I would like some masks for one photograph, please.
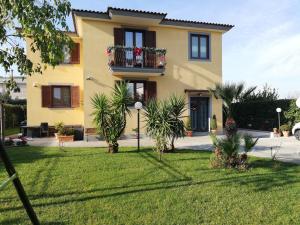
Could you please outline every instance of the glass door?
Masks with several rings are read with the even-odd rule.
[[[129,67],[142,67],[143,65],[143,53],[140,48],[144,47],[143,46],[143,33],[142,31],[128,30],[126,31],[125,32],[125,47],[129,47],[131,48],[135,47],[138,49],[134,50],[126,50],[125,56],[126,60],[126,66]]]

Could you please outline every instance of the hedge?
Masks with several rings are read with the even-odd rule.
[[[10,128],[19,127],[20,123],[21,122],[25,120],[26,120],[26,105],[20,105],[4,104],[4,112],[5,128]]]
[[[280,99],[282,100],[270,101],[260,101],[240,103],[235,103],[233,107],[233,116],[239,128],[251,129],[258,130],[266,130],[271,131],[274,127],[278,127],[278,114],[275,109],[279,107],[282,109],[281,118],[281,124],[287,123],[287,119],[284,116],[283,112],[287,111],[292,100],[288,99]]]

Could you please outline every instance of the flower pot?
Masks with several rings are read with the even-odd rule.
[[[291,132],[287,131],[282,131],[284,137],[289,137],[289,133]]]
[[[193,136],[193,131],[189,130],[186,131],[186,136],[191,137]]]
[[[58,135],[57,137],[59,142],[73,142],[74,140],[74,135],[68,135],[70,136],[62,135]]]
[[[212,134],[216,134],[217,132],[217,130],[213,130],[212,128],[211,132]]]

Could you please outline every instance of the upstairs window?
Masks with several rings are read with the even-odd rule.
[[[210,40],[209,35],[201,34],[190,34],[190,44],[189,48],[190,52],[190,59],[201,59],[205,60],[210,59],[210,53],[209,48],[210,44],[209,42]]]
[[[63,63],[66,64],[79,64],[80,62],[80,47],[79,43],[74,43],[71,49],[69,47],[65,46],[63,50],[64,54],[64,58]]]

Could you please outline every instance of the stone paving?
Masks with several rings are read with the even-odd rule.
[[[243,130],[238,131],[244,133],[250,133],[252,136],[260,138],[257,144],[254,149],[250,154],[255,156],[267,158],[271,158],[271,152],[276,154],[276,158],[281,161],[290,162],[300,164],[300,141],[298,141],[293,137],[283,138],[285,137],[277,138],[270,138],[270,132],[255,131]],[[176,148],[181,149],[206,150],[211,150],[212,146],[210,138],[207,133],[196,134],[196,135],[192,137],[187,137],[180,139],[178,139],[175,143]],[[90,137],[88,142],[86,141],[82,141],[68,142],[64,143],[64,147],[107,147],[106,142],[97,140],[96,137]],[[58,146],[58,141],[54,138],[35,138],[28,141],[29,145],[34,146],[41,146],[45,147],[50,146]],[[118,142],[120,146],[130,147],[137,146],[137,139],[131,138],[125,138],[127,139],[122,139]],[[154,141],[147,137],[142,137],[140,143],[141,147],[149,147],[154,146]]]

